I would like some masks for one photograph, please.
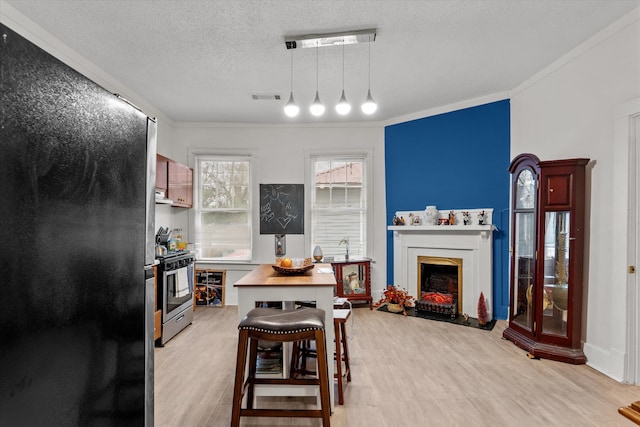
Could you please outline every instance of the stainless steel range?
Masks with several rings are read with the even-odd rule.
[[[162,313],[162,331],[160,341],[162,346],[191,323],[193,319],[194,266],[195,257],[193,253],[182,251],[157,257],[159,262],[158,269],[158,287],[161,301]]]

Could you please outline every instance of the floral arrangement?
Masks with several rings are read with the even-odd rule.
[[[402,310],[402,312],[406,317],[405,307],[412,307],[415,303],[415,298],[409,294],[406,289],[397,287],[393,285],[388,285],[386,289],[383,292],[383,297],[374,305],[377,307],[384,305],[392,304],[396,304],[400,306]]]

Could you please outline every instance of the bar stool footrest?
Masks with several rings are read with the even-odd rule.
[[[322,410],[313,410],[291,409],[284,410],[280,409],[245,409],[240,409],[241,416],[258,417],[295,417],[318,418],[323,418]]]
[[[309,378],[285,379],[258,378],[253,380],[253,384],[258,385],[302,385],[307,386],[320,385],[320,380],[316,378],[317,379]]]

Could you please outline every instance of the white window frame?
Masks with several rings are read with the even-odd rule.
[[[373,209],[374,204],[373,195],[374,178],[372,172],[373,157],[372,149],[362,149],[340,150],[341,149],[325,150],[305,150],[304,154],[305,160],[305,187],[309,190],[305,192],[306,211],[306,215],[309,219],[305,225],[305,243],[311,254],[316,244],[314,241],[315,237],[312,235],[314,216],[313,205],[315,202],[315,161],[338,161],[363,160],[363,168],[362,172],[363,178],[364,195],[365,199],[364,204],[365,228],[364,235],[363,254],[357,255],[350,253],[351,258],[370,257],[373,253],[373,224],[374,220]]]
[[[243,264],[247,264],[252,263],[254,256],[254,237],[253,222],[255,214],[254,210],[254,190],[255,160],[251,154],[221,154],[218,152],[196,152],[190,153],[193,160],[194,170],[194,188],[193,233],[196,253],[199,261],[210,263],[232,264],[236,263]],[[201,217],[200,213],[204,211],[201,207],[200,174],[200,160],[204,159],[208,160],[231,161],[244,161],[249,162],[249,176],[248,180],[249,200],[249,207],[246,209],[247,213],[247,225],[249,229],[249,253],[248,257],[240,259],[232,258],[206,258],[202,257],[197,239]]]

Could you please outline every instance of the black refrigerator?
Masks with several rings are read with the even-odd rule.
[[[55,58],[0,23],[0,305],[0,426],[153,426],[153,315],[154,209],[156,121]]]

